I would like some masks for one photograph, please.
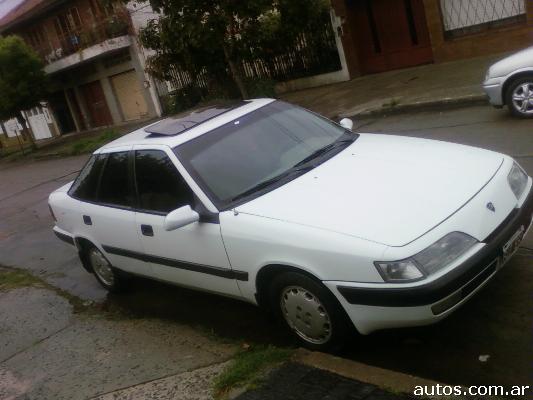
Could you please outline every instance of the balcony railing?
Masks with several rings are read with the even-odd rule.
[[[37,53],[42,57],[46,64],[50,64],[62,58],[70,55],[92,46],[103,42],[106,40],[129,34],[131,33],[131,26],[129,18],[121,15],[115,15],[89,27],[84,27],[58,38],[59,40],[59,45],[56,49],[49,46],[38,48],[34,48]]]

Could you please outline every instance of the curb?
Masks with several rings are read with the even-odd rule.
[[[294,355],[293,360],[302,364],[319,369],[325,370],[347,378],[357,380],[366,383],[371,384],[394,393],[404,393],[412,395],[416,386],[430,386],[443,385],[442,383],[398,372],[375,367],[323,353],[313,352],[303,349],[298,349]]]
[[[474,105],[489,105],[487,98],[484,94],[477,94],[475,95],[471,95],[453,98],[445,98],[437,100],[429,100],[403,104],[399,104],[393,107],[384,107],[377,109],[369,109],[354,113],[339,114],[338,119],[346,118],[363,117],[361,118],[375,117],[400,114],[411,112],[418,112],[429,111],[439,109],[439,110],[446,109],[446,110]]]

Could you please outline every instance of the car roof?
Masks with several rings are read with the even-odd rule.
[[[166,145],[172,148],[204,134],[275,101],[274,99],[255,99],[244,101],[237,103],[223,103],[199,108],[180,114],[163,119],[140,128],[113,141],[98,149],[95,153],[111,151],[115,148],[123,148],[135,145]]]

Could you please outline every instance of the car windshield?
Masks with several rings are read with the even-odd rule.
[[[298,107],[280,101],[276,101],[214,130],[176,147],[175,153],[196,181],[219,209],[224,209],[252,198],[271,190],[308,171],[340,151],[357,139],[358,135],[324,118]]]

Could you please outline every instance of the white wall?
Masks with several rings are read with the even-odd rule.
[[[51,114],[47,107],[34,107],[34,108],[25,112],[26,125],[28,125],[28,121],[34,138],[37,140],[47,139],[53,136],[51,128],[55,123]],[[12,137],[21,136],[22,128],[23,128],[16,119],[12,119],[3,122],[8,137]]]
[[[135,35],[135,41],[134,46],[139,58],[143,71],[146,71],[146,58],[155,53],[154,51],[143,47],[140,43],[138,38],[140,30],[146,26],[150,20],[157,19],[159,18],[159,14],[153,11],[148,1],[129,1],[126,6],[130,15]],[[144,72],[145,79],[150,85],[149,91],[156,109],[157,114],[161,117],[162,110],[157,90],[157,86],[155,81],[148,73]]]
[[[9,120],[4,122],[4,126],[8,137],[13,137],[20,136],[20,132],[22,131],[22,127],[18,122],[16,119],[11,119]]]

